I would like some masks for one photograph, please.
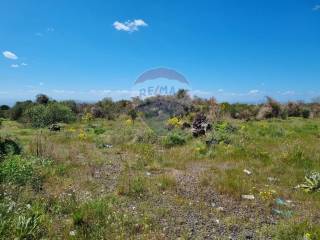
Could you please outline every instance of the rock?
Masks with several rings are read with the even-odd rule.
[[[206,116],[204,114],[200,113],[201,114],[197,114],[192,124],[192,133],[194,137],[198,137],[206,134],[206,132],[212,129],[212,127],[210,123],[208,123]]]
[[[246,169],[245,169],[242,171],[248,175],[251,175],[252,173],[252,172]]]
[[[52,131],[56,132],[61,130],[61,126],[58,124],[53,124],[51,125],[47,128],[51,131]]]
[[[242,195],[242,197],[241,195],[242,199],[249,200],[254,200],[255,199],[254,195]]]
[[[266,179],[270,182],[274,182],[278,181],[278,179],[273,177],[269,177]]]

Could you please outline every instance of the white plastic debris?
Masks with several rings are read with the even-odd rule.
[[[278,179],[273,177],[269,177],[266,179],[270,182],[274,182],[278,181]]]
[[[222,207],[218,207],[217,210],[223,212],[225,209]]]
[[[254,200],[255,199],[254,195],[242,195],[242,199],[250,200]]]
[[[147,177],[148,176],[151,176],[151,173],[150,172],[146,172]]]
[[[74,230],[72,231],[70,231],[69,234],[71,236],[75,236],[76,235],[76,231]]]
[[[246,169],[245,169],[242,171],[248,175],[251,175],[252,173],[252,172]]]

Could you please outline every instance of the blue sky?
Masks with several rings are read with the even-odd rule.
[[[242,0],[202,0],[194,1],[160,0],[156,1],[140,0],[131,1],[101,0],[82,1],[78,0],[1,0],[0,29],[0,103],[21,99],[32,98],[38,93],[45,93],[54,98],[60,99],[95,100],[110,96],[116,99],[130,97],[130,92],[137,77],[146,70],[161,66],[174,69],[183,74],[189,81],[193,94],[206,97],[215,96],[218,100],[241,101],[260,101],[266,95],[271,95],[280,100],[297,99],[308,100],[320,94],[320,0]]]

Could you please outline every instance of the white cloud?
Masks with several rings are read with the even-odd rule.
[[[251,95],[255,95],[259,93],[260,91],[256,89],[252,89],[254,90],[250,90],[249,93]]]
[[[19,65],[17,64],[12,64],[11,67],[14,68],[19,68]]]
[[[23,62],[19,65],[24,66],[28,66],[28,64]]]
[[[17,55],[12,52],[8,51],[5,51],[2,53],[5,58],[13,60],[17,60],[18,59]]]
[[[47,32],[54,32],[56,30],[54,28],[50,27],[48,27],[47,30]]]
[[[283,91],[282,95],[295,95],[295,91],[289,90],[284,92]]]
[[[145,27],[149,25],[143,20],[141,19],[135,19],[137,20],[123,22],[115,21],[113,24],[114,28],[119,31],[123,31],[130,32],[138,31],[139,29],[139,27]]]
[[[319,5],[315,5],[313,9],[315,11],[319,11],[320,9],[320,5],[318,4]]]
[[[69,90],[55,89],[51,92],[58,94],[75,94],[76,92],[77,91]]]

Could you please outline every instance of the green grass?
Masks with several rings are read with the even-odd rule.
[[[291,118],[283,120],[249,121],[227,120],[213,125],[213,131],[206,136],[195,139],[191,137],[189,130],[177,130],[169,131],[164,128],[164,122],[158,121],[146,129],[146,122],[137,119],[133,125],[126,124],[126,117],[122,117],[116,121],[94,120],[89,123],[81,121],[66,125],[62,131],[53,133],[46,129],[33,129],[12,121],[3,121],[0,131],[2,135],[13,136],[23,148],[22,155],[6,157],[0,160],[0,237],[10,239],[163,239],[167,233],[169,238],[176,238],[190,234],[191,230],[190,226],[177,224],[175,214],[184,219],[192,213],[201,213],[208,223],[212,217],[209,213],[213,211],[226,227],[226,235],[231,233],[236,224],[241,231],[247,228],[255,229],[257,236],[269,236],[273,239],[302,239],[306,234],[310,234],[311,239],[319,239],[318,209],[320,209],[320,193],[307,193],[294,187],[305,182],[304,176],[314,171],[320,171],[320,119]],[[241,208],[245,203],[254,211],[271,215],[277,198],[292,200],[295,206],[289,209],[294,212],[291,217],[275,216],[278,225],[260,225],[243,219],[231,212],[221,213],[212,208],[210,200],[212,192],[216,193],[223,199],[233,200],[236,208]],[[243,202],[241,198],[242,194],[253,194],[255,198],[254,202]],[[167,232],[168,224],[177,230]],[[244,174],[243,169],[251,170],[251,175]],[[206,141],[213,139],[213,144],[207,146]],[[78,136],[82,133],[86,134],[83,139]],[[103,147],[107,144],[112,144],[111,148]]]

